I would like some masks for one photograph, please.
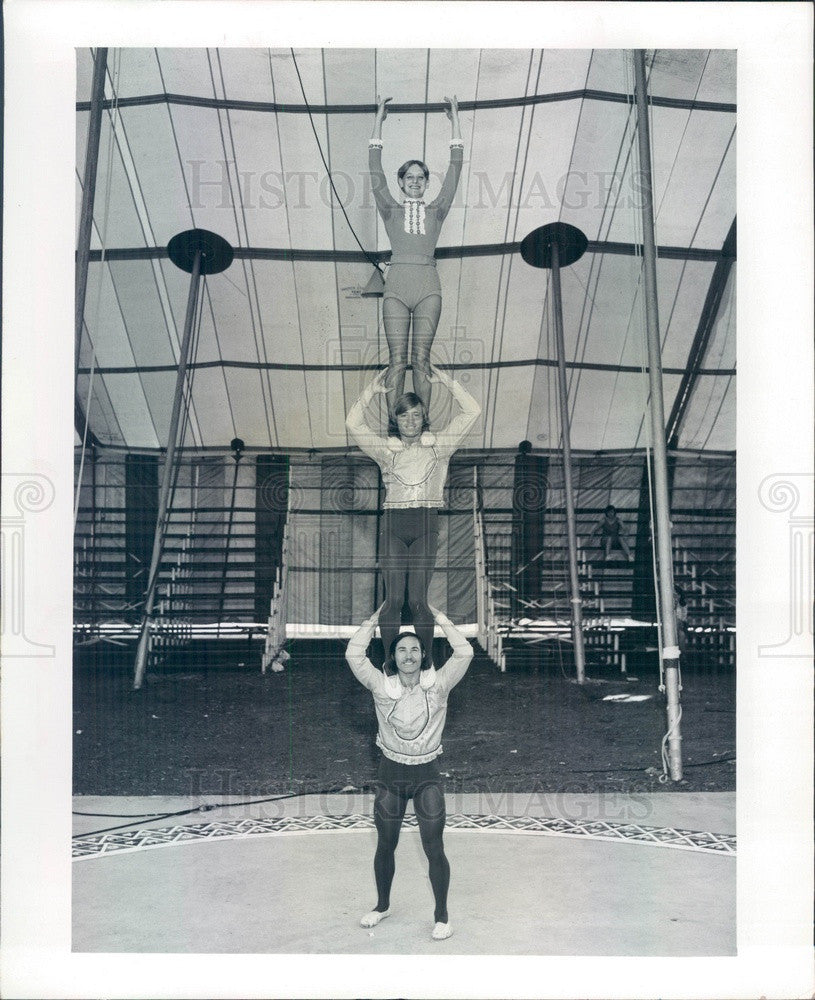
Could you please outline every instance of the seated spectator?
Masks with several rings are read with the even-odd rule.
[[[616,508],[612,505],[608,505],[605,509],[604,515],[593,531],[592,535],[600,533],[604,549],[605,560],[611,559],[611,552],[614,547],[622,551],[629,562],[633,561],[633,556],[624,535],[626,530],[624,525],[618,518]]]

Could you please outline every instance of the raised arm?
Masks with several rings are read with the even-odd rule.
[[[463,161],[463,141],[461,137],[457,100],[455,95],[451,98],[443,98],[448,105],[446,112],[451,123],[450,160],[447,172],[439,194],[434,200],[433,205],[440,220],[445,218],[449,211],[460,179]]]
[[[392,98],[378,99],[377,107],[371,139],[369,141],[369,171],[371,178],[372,190],[377,207],[384,220],[389,218],[390,213],[394,207],[398,207],[398,203],[391,194],[388,188],[387,181],[382,170],[382,125],[388,113],[387,104]]]
[[[371,616],[362,623],[350,640],[346,649],[346,660],[355,676],[367,689],[372,690],[382,675],[373,665],[367,656],[367,651],[377,625],[380,610],[382,606]]]
[[[467,390],[459,383],[449,377],[446,373],[436,366],[431,366],[430,381],[440,383],[446,386],[460,407],[460,411],[450,422],[444,431],[437,433],[437,443],[440,450],[452,455],[461,441],[470,430],[481,413],[481,406]]]
[[[460,681],[466,673],[474,654],[472,646],[468,640],[450,620],[445,614],[438,609],[428,605],[429,609],[434,616],[436,622],[442,629],[453,650],[451,657],[447,660],[438,675],[437,682],[441,680],[448,691]]]
[[[362,451],[379,464],[387,457],[388,451],[383,438],[369,427],[365,421],[365,410],[377,393],[385,393],[390,391],[384,384],[384,379],[389,369],[387,368],[377,374],[363,390],[359,398],[348,413],[346,420],[346,426],[350,434]]]

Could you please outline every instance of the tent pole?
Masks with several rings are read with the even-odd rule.
[[[562,304],[560,280],[560,258],[558,240],[554,239],[551,245],[551,267],[554,304],[554,323],[557,349],[559,402],[563,453],[565,502],[566,508],[568,552],[572,614],[572,628],[577,682],[582,685],[585,681],[585,656],[582,620],[582,600],[580,594],[577,560],[577,543],[572,475],[572,464],[568,402],[568,393],[565,364],[565,351],[562,316]]]
[[[191,275],[184,329],[182,338],[168,440],[162,474],[156,526],[136,658],[133,689],[140,690],[145,675],[150,627],[163,547],[171,484],[173,479],[178,430],[194,320],[197,303],[201,264],[201,249],[195,252]]]
[[[78,238],[75,283],[75,372],[79,366],[81,341],[84,315],[97,170],[104,96],[104,89],[108,48],[97,48],[93,73],[90,115],[83,180],[83,189]]]
[[[528,234],[520,244],[520,253],[525,262],[534,267],[552,269],[553,307],[558,361],[558,392],[563,445],[565,501],[566,509],[572,631],[577,683],[585,683],[585,654],[582,619],[582,608],[577,561],[577,543],[572,472],[571,447],[563,327],[560,268],[574,263],[582,257],[588,245],[587,237],[577,228],[567,223],[557,222],[539,227]]]
[[[174,476],[175,454],[178,443],[178,430],[201,276],[219,273],[229,267],[234,257],[234,250],[222,237],[208,230],[193,229],[179,233],[170,240],[167,247],[167,255],[175,265],[191,275],[184,328],[180,348],[176,383],[166,452],[161,481],[156,527],[136,658],[133,688],[137,691],[141,686],[145,675],[151,623],[165,533],[171,486]]]
[[[680,731],[679,652],[674,597],[671,530],[669,509],[667,464],[656,271],[656,259],[650,143],[644,50],[634,50],[635,90],[637,112],[643,234],[643,262],[650,391],[650,407],[653,451],[658,584],[663,628],[664,647],[660,652],[666,681],[667,703],[669,772],[672,780],[682,780],[681,736]]]

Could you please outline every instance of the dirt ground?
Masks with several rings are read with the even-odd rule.
[[[239,798],[366,788],[374,775],[378,753],[374,743],[376,728],[372,699],[345,666],[342,643],[330,641],[291,642],[291,660],[285,672],[260,674],[260,644],[243,642],[217,652],[190,649],[185,658],[149,673],[141,691],[132,691],[132,653],[101,643],[78,652],[74,669],[74,793],[91,795],[227,795]],[[476,656],[466,677],[451,695],[440,763],[448,791],[531,791],[562,792],[731,791],[735,789],[735,676],[731,670],[683,669],[681,733],[684,780],[661,783],[661,745],[667,726],[665,696],[658,691],[658,672],[641,663],[628,681],[611,669],[592,668],[586,685],[576,685],[565,666],[553,658],[544,664],[526,649],[508,653],[508,671],[502,674],[484,656]],[[643,701],[603,700],[614,695],[648,695]]]

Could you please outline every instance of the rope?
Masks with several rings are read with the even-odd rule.
[[[603,254],[592,254],[586,284],[584,285],[576,268],[568,268],[566,273],[583,288],[584,293],[578,325],[573,365],[568,372],[568,397],[572,400],[569,409],[569,421],[573,421],[575,416],[582,373],[582,364],[585,360],[589,342],[590,327],[595,305],[594,297],[590,290],[593,277],[595,292],[598,288],[604,259]],[[581,100],[566,177],[570,177],[581,121],[586,103],[586,96]],[[613,189],[609,187],[597,231],[599,241],[611,198]],[[615,199],[610,217],[607,224],[606,233],[610,233],[619,200]],[[616,177],[621,153],[625,143],[625,132],[618,153],[613,176]],[[590,77],[594,52],[590,55],[584,83],[587,84]],[[609,421],[607,416],[603,429],[603,440],[600,445],[601,451]],[[609,415],[619,373],[615,375],[614,389],[609,406]],[[557,218],[561,220],[562,204]],[[576,363],[579,354],[580,363]]]
[[[334,264],[332,269],[334,278],[334,293],[339,337],[341,342],[343,338],[341,320],[342,309],[340,295],[338,265]],[[327,81],[329,76],[325,62],[325,49],[321,49],[322,69],[322,81],[324,96],[327,101]],[[342,412],[347,413],[350,408],[346,390],[346,379],[341,379],[342,397]],[[331,242],[333,246],[337,245],[335,214],[332,207],[330,215]],[[344,210],[333,183],[333,179],[321,148],[320,153],[332,184],[332,190],[336,200]],[[308,405],[308,393],[306,388],[306,409],[308,414],[309,430],[313,444],[313,435],[311,422],[310,409]],[[331,158],[330,137],[330,131],[326,127],[326,146],[329,163]],[[303,324],[299,322],[301,348],[303,355],[303,361],[305,361],[305,351],[303,343]],[[298,323],[299,321],[299,295],[298,297]],[[312,121],[312,128],[317,134]],[[326,383],[330,380],[326,378]],[[378,216],[378,212],[374,213]]]
[[[559,389],[557,377],[553,368],[547,368],[547,395],[549,428],[557,428],[555,441],[560,442],[563,432],[560,419],[560,409],[556,402]],[[545,315],[547,346],[547,356],[551,357],[557,353],[555,345],[551,270],[546,275],[546,290]],[[566,601],[561,599],[562,588],[554,587],[553,592],[553,605],[555,624],[560,620],[567,622],[567,629],[571,624],[571,608],[565,607]],[[571,679],[564,668],[563,643],[559,637],[556,642],[558,668],[563,679]],[[553,551],[550,558],[550,565],[553,577],[555,568],[563,570],[563,559],[557,559]],[[565,510],[565,483],[564,481],[562,506]],[[554,383],[555,391],[551,391]]]
[[[655,218],[658,218],[669,190],[671,181],[691,120],[692,108],[689,108],[682,132],[677,143],[673,161],[669,169],[661,199],[659,203],[655,208]],[[682,264],[673,299],[665,324],[662,341],[662,347],[667,341],[668,333],[679,298],[682,284],[688,264],[687,258]],[[729,141],[704,205],[701,210],[694,230],[688,243],[689,248],[692,247],[717,180],[720,171],[730,145]],[[697,98],[710,54],[709,50],[698,79],[693,100]],[[651,133],[653,144],[653,129]],[[652,162],[654,160],[652,147]]]
[[[427,142],[428,112],[427,108],[429,97],[429,80],[431,69],[431,55],[432,49],[426,49],[425,70],[425,93],[424,98],[425,106],[422,115],[423,124],[422,129],[422,161],[426,163],[427,155]]]
[[[177,446],[182,447],[190,421],[190,413],[195,372],[194,368],[187,372],[185,384],[182,388],[182,418],[179,426]],[[168,493],[167,506],[163,523],[158,525],[161,553],[163,551],[175,496],[181,465],[181,461],[177,461],[171,471],[172,479]],[[190,348],[190,358],[194,359],[197,353],[203,307],[204,293],[198,296],[193,323]],[[154,575],[146,582],[145,595],[149,594],[154,586],[157,590],[161,569],[161,559],[159,559]],[[154,621],[162,616],[159,602],[159,610],[152,613],[151,617]],[[194,506],[192,502],[192,484],[191,488],[191,508]],[[206,287],[206,276],[203,280]],[[151,649],[148,644],[148,654]],[[156,603],[154,598],[154,609]]]
[[[460,325],[458,321],[462,296],[463,258],[459,258],[458,268],[458,280],[456,288],[456,297],[453,321],[452,360],[455,364],[458,354]],[[476,72],[475,91],[475,100],[477,103],[480,81],[482,50],[479,50]],[[469,189],[472,165],[471,158],[468,162],[466,178],[462,181],[465,192]],[[468,203],[465,197],[462,224],[462,237],[467,228],[468,216]],[[475,111],[473,117],[472,137],[475,137]]]
[[[735,293],[731,293],[728,304],[727,316],[725,324],[725,335],[722,340],[719,356],[720,362],[723,358],[732,334],[732,320],[734,307]],[[709,423],[709,430],[701,446],[702,451],[706,448],[714,429],[718,423],[718,419],[727,396],[734,376],[730,375],[723,391],[714,417]],[[702,427],[712,403],[716,387],[712,385],[710,390],[709,397],[699,421],[698,430]]]
[[[594,313],[595,301],[589,290],[595,270],[595,262],[598,261],[594,278],[595,292],[598,287],[605,258],[604,254],[592,255],[587,282],[585,289],[586,294],[579,329],[583,326],[586,299],[590,299],[591,304],[586,321],[583,347],[580,357],[581,363],[585,361],[589,340],[590,325]],[[612,178],[624,178],[630,162],[633,138],[626,141],[628,136],[633,136],[632,121],[635,117],[633,105],[627,93],[628,114],[617,154]],[[597,232],[599,243],[605,226],[606,240],[610,234],[620,202],[619,193],[612,203],[613,186],[609,186]],[[612,403],[616,394],[620,372],[616,372],[600,446],[602,451],[608,426]],[[578,367],[575,380],[573,412],[576,404],[582,372]],[[621,362],[628,338],[628,327],[620,354]],[[570,269],[571,275],[579,281],[577,270]],[[625,151],[625,157],[621,167],[621,159]]]
[[[636,130],[636,110],[634,98],[634,85],[629,60],[624,52],[623,61],[626,77],[626,84],[628,108],[628,114],[617,160],[618,164],[623,149],[627,149],[621,175],[625,176],[626,171],[634,165],[634,153],[637,141]],[[602,437],[600,444],[601,451],[605,444],[607,430],[622,371],[622,364],[636,312],[636,295],[635,295],[619,354]],[[640,257],[641,240],[637,240],[637,219],[633,201],[628,201],[634,220],[633,262]],[[638,290],[641,282],[641,264],[633,271],[636,277],[633,283]],[[610,234],[619,200],[615,204],[608,222],[607,235]],[[632,445],[630,454],[634,453],[642,425],[642,421]],[[643,412],[648,408],[644,405]]]
[[[134,822],[126,823],[102,829],[72,835],[72,840],[80,839],[134,826],[146,821],[151,822],[196,813],[261,804],[313,794],[322,796],[332,794],[339,794],[350,791],[346,788],[336,789],[328,788],[315,793],[305,790],[281,794],[264,798],[222,803],[206,803],[196,807],[166,813],[126,814],[93,813],[73,811],[71,815],[118,818],[133,818]],[[371,791],[371,786],[366,784],[353,789],[354,793]]]
[[[350,230],[360,249],[374,268],[382,273],[382,269],[361,243],[353,227],[340,197],[335,186],[332,175],[324,154],[314,122],[311,108],[307,99],[293,47],[290,52],[308,115],[319,153],[333,192]]]
[[[518,190],[522,191],[529,159],[534,117],[534,106],[530,114],[519,180],[518,164],[521,157],[522,136],[526,122],[526,107],[523,108],[516,146],[513,169],[508,198],[504,243],[508,243],[512,220],[513,204],[517,179]],[[493,321],[492,360],[501,358],[506,319],[507,295],[514,256],[510,255],[508,260],[502,254],[497,283],[498,290]],[[487,447],[487,411],[490,413],[489,442],[494,441],[499,375],[490,368],[485,394],[484,443]],[[517,235],[521,201],[519,197],[512,228],[513,236]],[[534,50],[530,54],[526,85],[528,92],[533,68]],[[538,60],[537,73],[534,86],[536,92],[541,75],[543,55],[542,50]],[[504,298],[503,311],[501,307],[502,293]]]
[[[246,296],[257,360],[261,362],[261,344],[263,348],[263,360],[268,361],[263,325],[263,311],[260,304],[254,261],[243,259],[241,263],[246,289]],[[224,111],[225,126],[219,112],[218,123],[221,143],[225,153],[224,162],[231,188],[233,183],[232,170],[237,171],[238,158],[229,110]],[[270,379],[268,373],[265,382],[259,372],[261,392],[270,444],[274,443],[277,438]],[[232,214],[240,242],[250,245],[244,200],[240,195],[240,181],[238,177],[236,185],[238,197],[232,197]],[[215,56],[217,63],[217,81],[210,50],[206,50],[211,84],[215,93],[220,86],[220,91],[225,97],[226,89],[220,51],[216,49]],[[232,425],[233,437],[238,436],[232,401],[225,369],[221,368],[221,372]],[[218,348],[219,358],[223,358],[217,324],[213,323],[213,331]],[[269,417],[270,405],[272,410],[270,426]],[[230,149],[227,155],[227,136]],[[275,434],[270,432],[275,427]]]
[[[663,784],[667,783],[670,777],[670,764],[668,750],[668,742],[671,737],[678,728],[680,724],[682,716],[682,707],[680,703],[678,707],[678,713],[675,722],[671,725],[662,738],[661,747],[661,757],[663,773],[659,775],[658,781]]]
[[[307,98],[302,78],[293,47],[290,49],[292,60],[319,154],[326,172],[333,193],[354,239],[371,266],[384,277],[384,270],[362,244],[349,218],[348,214],[336,188],[330,168],[323,150],[315,124],[311,108]],[[381,341],[381,331],[383,323],[381,304],[377,300],[377,340],[379,348]],[[345,391],[345,384],[343,380],[343,391]],[[332,229],[333,227],[333,212],[332,214]],[[309,414],[309,426],[311,426]]]
[[[192,406],[192,397],[194,369],[188,373],[183,399],[183,417],[180,427],[178,447],[182,448],[190,423],[190,413]],[[182,462],[177,461],[172,471],[173,477],[168,497],[168,503],[164,522],[161,526],[161,549],[163,550],[170,521]],[[191,538],[197,504],[199,469],[198,464],[190,463],[190,512],[187,535]],[[194,319],[193,334],[190,355],[194,358],[197,353],[203,307],[203,293],[197,304],[198,313]],[[168,600],[167,618],[170,622],[173,617],[173,608]],[[153,617],[156,621],[162,619],[161,607],[159,603],[159,613]],[[161,562],[157,568],[157,577],[160,573]],[[220,620],[218,626],[220,630]]]
[[[94,329],[98,331],[101,308],[101,292],[105,268],[106,240],[109,216],[112,181],[113,147],[119,112],[118,105],[118,78],[121,60],[121,51],[114,49],[114,70],[111,86],[112,99],[108,140],[107,169],[105,183],[105,198],[102,220],[100,268],[96,291],[94,310]],[[76,481],[73,524],[75,534],[78,517],[90,419],[90,412],[97,358],[94,345],[89,335],[89,341],[91,348],[91,359],[87,394],[85,404],[84,421],[79,468]],[[82,328],[78,334],[81,340]]]
[[[377,358],[381,358],[383,351],[382,341],[384,332],[383,297],[375,297],[377,317]],[[374,236],[375,246],[379,247],[380,225],[380,217],[377,210],[374,214]],[[379,93],[377,51],[375,48],[373,52],[374,70],[374,94]],[[379,525],[377,521],[377,563],[378,561],[378,529]],[[381,492],[381,474],[379,474],[379,488]],[[374,607],[379,606],[375,600]],[[379,511],[381,517],[381,505]]]

